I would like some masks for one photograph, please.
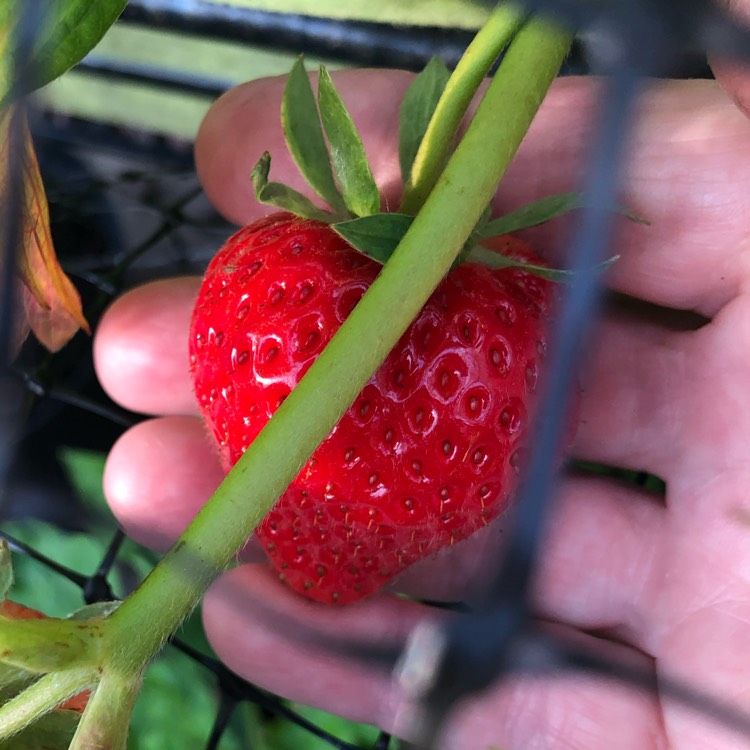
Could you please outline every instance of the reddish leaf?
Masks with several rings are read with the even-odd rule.
[[[20,278],[25,288],[22,294],[25,321],[43,345],[52,351],[57,351],[69,341],[79,328],[90,331],[83,314],[79,295],[75,287],[59,265],[54,249],[50,232],[48,205],[31,136],[25,121],[23,126],[24,172],[24,201],[25,217],[23,239],[17,261]],[[0,117],[0,201],[7,202],[8,176],[7,171],[9,148],[9,126],[12,112],[9,108]]]

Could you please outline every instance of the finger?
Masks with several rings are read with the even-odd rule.
[[[723,750],[750,747],[750,699],[747,692],[747,687],[750,670],[746,656],[746,646],[750,633],[748,624],[747,583],[740,592],[742,598],[736,598],[737,588],[730,584],[731,592],[722,590],[720,585],[713,601],[693,611],[672,627],[664,630],[664,648],[660,660],[660,673],[669,676],[671,682],[691,686],[702,696],[697,706],[688,705],[670,698],[669,691],[665,691],[663,714],[665,726],[674,746],[688,750],[701,750],[708,747]],[[729,726],[721,714],[716,711],[717,706],[723,711],[732,711],[736,717],[742,717],[742,726]],[[712,699],[713,706],[707,706],[704,696]],[[722,578],[717,580],[726,581],[725,571]]]
[[[127,534],[140,543],[158,550],[165,550],[170,546],[217,487],[224,475],[215,446],[198,418],[173,416],[142,422],[125,432],[115,444],[108,457],[103,480],[104,493],[114,514]]]
[[[682,440],[685,427],[683,404],[693,388],[688,369],[694,328],[705,321],[697,316],[681,315],[630,299],[617,298],[610,301],[594,328],[586,360],[579,369],[580,406],[577,433],[570,452],[578,459],[639,471],[645,471],[666,478],[683,458]]]
[[[682,443],[686,446],[669,477],[664,533],[659,544],[663,561],[663,573],[652,577],[643,591],[642,602],[655,623],[642,647],[659,656],[660,670],[681,681],[699,685],[703,692],[719,698],[722,704],[750,715],[750,701],[746,688],[750,674],[750,662],[743,656],[750,632],[750,547],[747,542],[750,511],[746,492],[750,479],[746,447],[750,439],[750,403],[745,385],[750,377],[750,366],[746,354],[750,337],[750,298],[742,293],[706,326],[690,337],[685,360],[687,392],[682,400]],[[734,748],[750,746],[750,735],[740,736],[709,717],[668,701],[664,709],[665,724],[675,748]]]
[[[684,348],[670,326],[659,320],[662,311],[614,302],[599,327],[591,347],[591,358],[582,375],[581,413],[574,452],[581,458],[664,475],[671,456],[678,448],[682,425],[677,419],[676,405],[684,395],[683,370]],[[95,338],[95,361],[103,386],[116,400],[134,410],[149,413],[197,413],[189,371],[185,341],[198,283],[198,279],[182,278],[148,284],[128,292],[113,305],[104,317]]]
[[[655,750],[664,747],[657,702],[650,694],[634,688],[626,682],[602,680],[595,675],[566,674],[540,677],[511,677],[507,682],[460,706],[448,722],[439,746],[444,750],[478,747],[472,743],[477,737],[484,741],[481,747],[500,747],[512,750],[524,750],[531,747],[548,748],[568,747],[583,750],[605,747],[621,750]],[[619,657],[623,652],[645,672],[649,662],[624,649],[607,643],[608,648],[600,651],[615,651]],[[585,636],[580,640],[600,646],[599,642],[590,636]],[[501,737],[501,743],[495,746],[488,743]]]
[[[249,178],[254,165],[265,150],[272,154],[271,177],[309,195],[310,191],[299,174],[284,143],[279,114],[285,77],[279,77],[251,82],[232,89],[218,100],[202,124],[195,145],[196,166],[205,190],[212,202],[229,220],[239,224],[245,224],[274,210],[255,202]],[[360,132],[377,183],[386,191],[401,179],[395,137],[401,98],[413,77],[407,73],[392,71],[387,76],[376,70],[335,71],[336,86],[346,93],[346,103],[355,122],[368,124]]]
[[[129,291],[115,301],[102,318],[94,338],[94,361],[99,381],[110,396],[123,406],[134,411],[150,414],[191,414],[199,412],[189,374],[188,341],[189,323],[200,282],[198,278],[186,277],[153,282]]]
[[[199,418],[187,416],[169,416],[142,422],[125,432],[114,445],[107,459],[103,481],[104,494],[114,514],[127,534],[139,543],[163,552],[172,545],[217,488],[225,475],[215,443]],[[252,539],[241,552],[241,559],[251,561],[263,559],[259,545]]]
[[[662,540],[666,530],[665,509],[657,499],[637,488],[594,476],[572,476],[562,482],[545,524],[546,532],[536,574],[533,593],[535,610],[540,616],[582,629],[613,632],[642,650],[656,646],[646,638],[654,607],[650,597],[662,573]],[[482,594],[501,564],[503,549],[513,528],[502,518],[480,532],[431,558],[418,562],[398,578],[393,589],[431,601],[470,601]],[[646,592],[650,596],[642,606]]]
[[[745,119],[714,81],[675,81],[652,83],[640,98],[636,120],[629,134],[620,202],[651,223],[647,227],[620,218],[612,251],[620,256],[606,279],[613,289],[663,306],[696,311],[709,317],[735,295],[744,274],[737,261],[745,226],[739,218],[747,209],[747,185],[750,178],[750,136]],[[548,98],[502,183],[500,197],[510,209],[537,196],[579,189],[586,166],[598,113],[600,82],[560,79]],[[550,224],[534,236],[553,258],[559,256],[561,246],[560,227]]]
[[[747,465],[747,445],[750,440],[750,403],[746,387],[750,374],[750,364],[747,353],[750,342],[750,296],[745,292],[722,310],[711,323],[693,334],[686,343],[682,378],[685,392],[682,401],[681,430],[684,435],[692,437],[691,450],[680,454],[679,474],[700,482],[702,477],[715,477],[722,471],[744,471]]]
[[[690,685],[722,707],[744,715],[745,736],[725,724],[713,711],[701,711],[673,700],[669,692],[665,693],[663,715],[671,746],[693,750],[710,747],[725,750],[750,746],[750,734],[747,730],[750,704],[747,688],[750,671],[745,645],[750,637],[750,549],[748,545],[748,516],[747,489],[750,473],[746,468],[717,468],[710,475],[703,465],[693,475],[688,467],[668,485],[667,504],[669,511],[665,520],[660,546],[662,572],[650,578],[643,590],[642,607],[651,614],[653,625],[646,633],[643,646],[658,656],[659,672],[680,684]],[[695,457],[701,461],[700,448]]]
[[[142,422],[124,433],[116,443],[108,456],[103,481],[104,492],[112,511],[127,534],[140,543],[160,551],[168,549],[221,482],[224,475],[215,445],[198,418],[173,416]]]
[[[331,608],[307,602],[278,585],[262,567],[244,565],[225,574],[207,593],[203,614],[206,632],[217,654],[238,674],[265,688],[301,702],[356,720],[372,723],[390,731],[398,729],[402,696],[388,674],[338,654],[328,646],[331,637],[371,644],[397,644],[429,610],[414,602],[382,596],[345,608]],[[598,750],[602,747],[652,750],[661,742],[657,711],[651,698],[623,686],[607,685],[579,676],[559,677],[546,681],[518,679],[491,689],[484,697],[460,709],[451,719],[440,747],[454,749],[499,746],[513,750],[530,747],[574,747],[578,750]],[[647,669],[648,661],[636,656],[638,663]],[[269,623],[269,610],[275,623]]]
[[[735,294],[742,272],[735,258],[744,241],[744,225],[738,220],[748,212],[747,184],[750,180],[750,136],[745,119],[714,81],[654,83],[642,99],[639,122],[632,135],[622,199],[630,209],[650,220],[648,228],[622,221],[617,249],[623,255],[610,277],[613,288],[666,306],[697,310],[710,316]],[[247,195],[247,176],[253,162],[266,147],[277,157],[275,177],[302,188],[284,148],[278,115],[283,78],[243,85],[218,101],[205,120],[196,145],[197,162],[205,187],[217,207],[235,222],[247,222],[262,212]],[[599,84],[591,80],[571,78],[555,82],[502,184],[496,205],[506,211],[545,195],[579,189],[597,118]],[[408,79],[403,73],[348,71],[335,79],[346,102],[351,106],[381,183],[392,187],[398,176],[396,111]],[[560,223],[536,235],[553,257],[560,252]]]
[[[675,368],[658,352],[657,341],[664,331],[622,311],[609,313],[599,332],[601,344],[583,390],[580,434],[575,447],[581,458],[654,471],[655,465],[668,463],[664,456],[679,449],[680,441],[663,426],[676,423],[673,418],[653,419],[681,394],[667,374]],[[640,589],[622,585],[620,574],[648,558],[642,548],[649,549],[649,532],[633,538],[632,528],[659,529],[654,517],[636,519],[630,516],[644,501],[636,502],[638,495],[616,487],[608,492],[597,484],[574,482],[563,495],[562,507],[568,509],[551,526],[559,531],[551,548],[583,553],[582,559],[568,554],[566,564],[555,555],[542,580],[553,576],[554,585],[542,584],[541,602],[545,612],[584,627],[629,627],[626,615],[633,601],[638,601]],[[223,475],[213,442],[198,418],[175,418],[149,421],[130,431],[115,446],[106,468],[105,491],[115,514],[135,539],[163,550],[174,541],[217,486]],[[459,599],[466,596],[467,586],[482,579],[480,562],[489,545],[498,542],[495,526],[435,560],[428,560],[406,573],[398,582],[396,589],[431,599]],[[164,285],[151,285],[139,291],[140,303],[150,294],[146,308],[174,295],[164,292]],[[649,580],[643,569],[632,573],[633,586]],[[153,339],[154,359],[164,350],[163,342]],[[596,584],[580,571],[601,573]],[[136,388],[139,379],[131,374],[125,382]],[[148,389],[151,377],[145,376],[141,387]],[[650,513],[652,503],[646,502],[645,510],[636,512]],[[130,331],[137,341],[146,336]],[[600,545],[594,551],[589,540],[594,540]],[[558,586],[561,577],[570,585]],[[672,356],[673,349],[666,347],[667,357]],[[596,556],[594,564],[586,555]]]

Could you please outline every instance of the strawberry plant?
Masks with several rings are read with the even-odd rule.
[[[235,439],[224,439],[221,414],[214,424],[234,466],[216,493],[136,592],[110,613],[94,612],[88,619],[20,621],[0,617],[0,641],[5,660],[39,676],[0,709],[0,739],[22,731],[85,688],[93,691],[70,744],[71,748],[126,747],[127,725],[146,665],[289,487],[300,496],[292,482],[322,444],[344,462],[349,448],[369,452],[370,444],[323,443],[351,407],[365,419],[370,412],[356,401],[383,363],[391,356],[396,366],[386,365],[387,388],[398,388],[411,374],[397,347],[404,337],[420,341],[420,313],[427,304],[428,320],[440,326],[444,294],[448,315],[461,323],[451,331],[455,351],[442,350],[432,356],[455,355],[455,368],[481,369],[481,377],[456,400],[464,415],[437,413],[437,406],[420,406],[424,373],[415,380],[415,398],[399,415],[419,427],[434,418],[436,439],[405,444],[408,425],[398,426],[405,451],[419,447],[436,464],[450,459],[454,448],[469,460],[457,490],[471,494],[471,513],[445,518],[447,507],[428,513],[424,501],[401,491],[399,512],[429,515],[423,532],[446,544],[482,525],[482,501],[494,493],[485,520],[501,511],[511,489],[517,444],[509,432],[525,415],[507,408],[518,400],[524,411],[534,409],[526,400],[533,389],[551,288],[529,248],[505,239],[502,254],[480,247],[477,238],[503,233],[519,217],[488,221],[487,207],[566,53],[571,36],[546,20],[527,18],[508,5],[496,9],[451,77],[434,64],[412,91],[412,115],[404,119],[401,158],[407,175],[400,213],[381,216],[379,199],[356,134],[326,74],[321,74],[318,111],[298,67],[289,80],[305,110],[321,116],[326,138],[313,127],[302,127],[297,108],[284,113],[292,151],[329,211],[269,179],[269,158],[262,158],[252,177],[259,199],[302,214],[305,218],[276,217],[245,234],[288,229],[310,233],[334,250],[325,262],[357,273],[341,283],[353,290],[330,326],[301,330],[300,347],[316,355],[314,360],[295,361],[282,390],[266,393],[263,418]],[[506,338],[507,350],[490,343],[505,323],[493,305],[487,343],[476,340],[474,318],[484,306],[483,296],[501,294],[523,320],[524,336]],[[372,591],[373,572],[382,584],[411,559],[391,555],[385,577],[378,568],[343,585],[341,580],[326,581],[321,599],[345,601]],[[363,463],[353,480],[370,492],[355,540],[367,544],[373,497],[384,469]],[[483,79],[505,46],[505,55],[463,137],[456,144],[458,127]],[[452,401],[452,370],[435,366],[433,382],[438,400]],[[441,500],[440,469],[433,470],[426,455],[412,458],[430,478],[427,494]],[[518,361],[507,375],[508,390],[490,394],[498,382],[491,377],[508,355]],[[434,547],[417,535],[405,545],[408,555],[429,553]],[[478,411],[482,415],[479,435],[460,422]],[[382,268],[354,253],[344,242],[377,255]],[[321,161],[323,141],[329,144],[336,176]],[[283,355],[267,347],[263,363],[275,368]],[[272,302],[276,291],[269,276],[258,289]],[[295,575],[296,587],[306,592],[309,567]],[[506,444],[498,458],[490,457],[491,445],[504,435]],[[366,551],[349,558],[349,565],[370,566]],[[271,554],[271,517],[261,531]],[[288,293],[306,294],[298,274]],[[507,268],[487,273],[476,260]],[[217,401],[207,380],[207,407]],[[289,513],[286,497],[273,513]],[[314,269],[316,284],[322,280],[321,260]],[[238,271],[230,262],[217,275]],[[235,408],[250,407],[245,393]],[[309,242],[299,255],[314,255]],[[315,559],[313,573],[328,561]],[[284,245],[293,258],[295,242]],[[374,546],[389,535],[381,530]]]
[[[562,203],[545,201],[493,222],[482,221],[462,251],[459,264],[443,280],[383,364],[255,532],[283,580],[299,592],[321,602],[344,604],[375,592],[413,562],[467,536],[488,523],[508,506],[520,465],[519,453],[531,412],[553,307],[554,283],[541,277],[553,274],[526,244],[512,235],[490,238],[515,221],[518,229],[547,219]],[[268,181],[271,157],[265,153],[252,173],[257,199],[284,210],[235,233],[210,263],[194,312],[190,340],[191,365],[197,396],[228,468],[238,461],[355,307],[412,222],[412,214],[380,212],[380,197],[358,134],[325,68],[320,72],[317,109],[309,82],[299,60],[289,77],[282,105],[282,118],[290,152],[328,209],[322,209],[289,187]],[[463,108],[458,108],[439,140],[425,138],[433,117],[448,80],[448,71],[434,59],[407,93],[401,113],[401,164],[404,177],[404,204],[417,208],[426,189],[423,164],[444,158],[434,144],[449,142]]]

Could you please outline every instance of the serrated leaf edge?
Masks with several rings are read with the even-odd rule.
[[[478,229],[477,236],[483,238],[511,234],[543,224],[574,210],[585,208],[586,204],[586,196],[581,193],[570,192],[551,195],[538,199],[496,219],[486,222]],[[651,225],[648,220],[635,214],[626,207],[616,204],[611,210],[623,216],[629,220],[644,225]]]
[[[281,121],[286,145],[301,174],[316,194],[329,205],[335,213],[346,214],[347,211],[343,196],[336,183],[332,168],[329,150],[325,140],[315,95],[308,75],[304,67],[303,56],[298,56],[287,78],[281,103]],[[304,139],[296,137],[303,128],[306,132]]]
[[[380,195],[359,133],[348,111],[325,66],[321,66],[318,79],[318,106],[322,125],[327,138],[334,172],[346,206],[353,215],[360,217],[375,214],[380,211]]]

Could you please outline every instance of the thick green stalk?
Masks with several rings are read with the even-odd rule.
[[[344,325],[192,523],[140,587],[109,619],[109,665],[120,671],[136,673],[196,604],[206,588],[222,571],[368,381],[447,272],[490,200],[500,179],[516,151],[568,49],[570,37],[544,20],[533,20],[520,29],[464,137],[401,244]]]
[[[524,20],[524,12],[514,4],[501,3],[467,48],[449,79],[443,92],[415,157],[409,178],[404,187],[400,212],[412,215],[417,213],[437,181],[449,155],[456,132],[477,90],[502,51],[508,44]]]
[[[101,681],[92,695],[81,719],[69,748],[71,750],[126,750],[130,718],[141,684],[142,671],[138,671],[135,675],[129,673],[122,675],[106,669],[101,676]]]

